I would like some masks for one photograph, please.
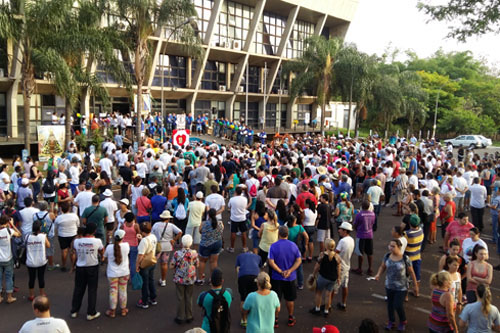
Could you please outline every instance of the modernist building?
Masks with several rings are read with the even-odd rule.
[[[313,35],[322,35],[328,38],[345,36],[358,4],[357,0],[193,0],[198,16],[197,25],[205,52],[202,59],[195,60],[183,53],[183,48],[171,36],[167,28],[158,37],[154,37],[155,53],[146,89],[152,95],[151,108],[153,112],[170,113],[209,113],[216,116],[239,120],[248,115],[248,124],[256,128],[264,118],[267,129],[291,129],[298,119],[298,127],[304,126],[304,121],[316,118],[315,96],[305,96],[292,100],[289,95],[289,83],[279,79],[282,64],[300,56],[304,50],[304,40]],[[19,84],[20,66],[4,57],[0,61],[0,137],[8,136],[10,141],[23,138],[23,101]],[[104,83],[112,97],[112,104],[106,107],[93,96],[86,96],[80,103],[80,114],[133,111],[133,101],[129,100],[126,90],[118,85],[111,76],[96,65],[95,70]],[[36,133],[36,125],[50,123],[52,112],[62,114],[64,110],[64,99],[54,95],[52,84],[42,77],[37,80],[36,93],[32,98],[31,115],[32,133]],[[326,118],[343,119],[343,115],[332,115],[338,108],[326,112]],[[7,51],[12,53],[13,45],[7,45]],[[120,55],[125,60],[131,57]]]

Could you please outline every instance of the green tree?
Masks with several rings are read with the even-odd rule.
[[[133,57],[135,81],[137,88],[136,132],[137,140],[139,143],[141,135],[141,118],[143,107],[143,87],[152,63],[151,51],[153,48],[153,41],[151,37],[162,34],[165,27],[169,27],[178,33],[176,35],[188,48],[190,53],[199,56],[202,51],[200,48],[195,47],[199,42],[196,33],[191,25],[182,24],[191,17],[196,16],[196,12],[191,0],[112,0],[112,8],[117,8],[117,13],[121,20],[118,26],[123,26],[130,47],[133,51]]]
[[[450,29],[449,36],[464,41],[469,37],[475,35],[481,35],[490,32],[500,33],[500,0],[447,0],[448,3],[436,5],[434,1],[426,0],[424,1],[418,1],[417,7],[423,11],[434,19],[439,21],[456,22]]]
[[[295,61],[287,62],[283,67],[283,71],[286,78],[292,72],[295,76],[292,81],[290,94],[292,99],[310,89],[316,92],[317,102],[321,107],[321,133],[324,134],[326,103],[330,101],[332,90],[332,84],[334,81],[334,73],[333,68],[339,52],[342,47],[342,42],[337,39],[326,39],[321,36],[313,36],[306,41],[307,45],[303,55]]]
[[[0,37],[11,40],[16,47],[13,59],[21,64],[21,88],[23,96],[24,140],[25,149],[30,150],[30,114],[31,98],[35,91],[35,73],[51,72],[52,76],[60,78],[59,82],[66,82],[67,86],[76,84],[66,63],[59,53],[54,49],[49,47],[47,41],[57,34],[63,33],[62,29],[67,13],[72,10],[73,0],[39,0],[35,1],[24,0],[6,2],[0,5]],[[56,91],[61,94],[65,91],[65,87],[56,82]]]
[[[427,106],[428,99],[428,95],[422,86],[421,78],[415,71],[404,71],[399,76],[399,81],[401,93],[401,101],[402,113],[408,122],[410,133],[413,133],[416,124],[419,128],[423,124],[427,116],[428,104]]]

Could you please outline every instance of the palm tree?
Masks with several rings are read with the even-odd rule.
[[[296,74],[291,85],[291,98],[294,98],[300,94],[311,88],[316,92],[317,102],[321,107],[321,133],[324,134],[326,103],[330,100],[332,91],[331,87],[334,77],[334,72],[333,70],[337,55],[342,47],[342,42],[337,39],[326,39],[322,36],[313,36],[306,41],[307,46],[302,56],[296,61],[291,61],[283,65],[283,70],[285,77],[292,73]]]
[[[153,41],[149,38],[161,34],[164,27],[171,27],[175,30],[179,30],[177,34],[180,39],[188,46],[192,46],[199,43],[198,39],[192,26],[183,24],[187,19],[196,15],[195,9],[191,0],[113,0],[111,3],[111,8],[116,8],[127,37],[130,47],[133,51],[135,82],[137,86],[136,135],[139,143],[141,136],[141,117],[143,106],[143,98],[142,94],[145,81],[147,79],[148,71],[151,66],[151,51],[153,47]],[[200,53],[202,49],[190,48],[190,52],[196,52]]]
[[[427,108],[428,98],[428,94],[422,87],[422,81],[419,75],[413,71],[404,71],[399,76],[399,81],[401,92],[401,105],[403,113],[407,120],[408,121],[410,133],[413,133],[415,124],[418,125],[423,125],[424,121],[427,116],[428,106]]]
[[[63,59],[57,51],[47,46],[47,40],[60,33],[68,12],[72,10],[73,0],[20,0],[0,4],[0,37],[11,40],[19,51],[14,54],[14,61],[21,63],[21,84],[23,97],[24,125],[24,135],[25,149],[30,150],[30,114],[31,98],[35,90],[35,73],[51,72],[53,76],[61,78],[60,82],[65,82],[69,85],[74,85],[71,72]],[[56,83],[56,91],[61,92],[65,89]]]

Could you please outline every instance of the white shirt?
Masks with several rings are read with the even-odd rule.
[[[340,239],[335,250],[338,251],[339,256],[341,259],[341,267],[343,272],[349,272],[350,266],[351,257],[353,253],[355,247],[355,243],[353,238],[352,237],[348,235]]]
[[[462,254],[464,258],[467,263],[471,260],[473,252],[474,247],[478,244],[486,249],[487,254],[488,252],[488,247],[486,243],[481,239],[476,240],[478,241],[473,241],[471,237],[465,239],[462,243],[462,249],[463,253]]]
[[[98,258],[98,252],[103,249],[103,245],[101,239],[96,238],[92,237],[82,237],[74,240],[73,247],[76,252],[77,258],[76,267],[90,267],[99,265]]]
[[[33,219],[33,215],[41,210],[38,209],[33,207],[26,207],[19,211],[19,214],[21,217],[22,222],[21,227],[21,231],[23,235],[28,234],[32,232]]]
[[[153,234],[151,234],[146,237],[142,238],[138,246],[138,254],[142,254],[143,255],[152,251],[155,251],[157,240],[156,236]]]
[[[415,174],[413,174],[409,177],[408,184],[411,185],[413,184],[415,187],[415,189],[419,189],[418,178]]]
[[[304,211],[304,218],[303,225],[304,227],[308,226],[315,226],[316,221],[317,217],[317,211],[313,212],[311,209],[307,208]]]
[[[456,190],[464,191],[467,187],[468,187],[467,182],[464,177],[454,177],[454,181],[453,182],[455,186]],[[460,198],[465,196],[465,194],[458,191],[456,191],[456,197]]]
[[[71,179],[70,183],[76,185],[74,184],[78,185],[79,183],[80,170],[78,166],[71,166],[69,170],[69,171],[71,175]]]
[[[21,329],[20,329],[19,333],[70,333],[70,330],[66,322],[62,319],[50,317],[51,318],[36,318],[32,320],[25,322]]]
[[[130,250],[130,245],[125,242],[120,242],[120,247],[122,259],[120,265],[116,265],[114,254],[114,244],[109,244],[106,248],[104,255],[108,260],[107,271],[107,278],[114,278],[127,276],[130,274],[129,261],[129,257],[128,257]]]
[[[26,266],[35,268],[43,266],[47,263],[45,241],[47,236],[43,233],[39,233],[37,236],[32,234],[27,236],[26,241]]]
[[[470,202],[470,206],[476,208],[484,208],[487,196],[487,191],[485,186],[479,184],[475,184],[470,187],[471,195]]]
[[[58,232],[58,236],[63,237],[72,237],[76,235],[80,221],[79,217],[73,213],[60,214],[62,215],[57,216],[54,222],[57,228]]]
[[[94,195],[94,193],[90,191],[81,191],[83,192],[79,192],[75,198],[75,203],[77,203],[79,208],[79,213],[80,217],[82,217],[84,210],[92,205],[92,198]]]
[[[239,196],[235,196],[230,199],[228,203],[228,208],[230,208],[230,217],[231,221],[235,222],[239,222],[246,221],[247,206],[248,204],[247,198],[241,195]]]
[[[367,195],[370,195],[371,203],[374,205],[379,205],[380,201],[380,197],[384,194],[383,190],[378,186],[371,186],[367,191]]]
[[[175,235],[182,231],[178,227],[171,223],[168,223],[165,228],[165,222],[158,222],[153,225],[152,232],[156,237],[157,241],[159,241],[161,245],[161,252],[169,252],[173,250],[172,245],[170,241],[174,239]]]
[[[147,164],[143,162],[142,162],[136,164],[136,168],[137,174],[139,177],[144,179],[146,177],[147,169],[148,171]]]
[[[9,228],[3,228],[1,229],[0,230],[0,263],[4,263],[9,261],[12,259],[11,242],[11,235],[15,232],[13,229]]]
[[[7,191],[9,190],[9,186],[10,178],[8,174],[4,171],[0,173],[0,189],[3,191]]]
[[[258,180],[259,179],[252,178],[247,180],[246,180],[245,184],[246,184],[248,191],[250,192],[251,187],[255,184],[257,190],[255,196],[256,198],[256,195],[259,189],[260,184]]]
[[[225,206],[225,201],[222,195],[221,195],[217,193],[213,193],[209,195],[205,198],[205,203],[208,207],[210,209],[212,208],[218,211],[224,206]],[[218,220],[222,220],[222,214],[218,214],[217,217]]]
[[[107,198],[100,202],[100,206],[105,208],[107,210],[108,214],[108,218],[107,223],[114,223],[115,221],[115,214],[114,214],[118,209],[117,203],[111,197],[107,197]]]
[[[99,162],[99,166],[101,167],[101,170],[106,172],[109,178],[113,177],[112,176],[111,167],[112,169],[113,164],[111,160],[109,158],[105,157],[106,158],[102,158]]]

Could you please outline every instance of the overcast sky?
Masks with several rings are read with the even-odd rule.
[[[382,54],[388,45],[403,50],[411,49],[416,52],[419,57],[428,57],[441,47],[447,52],[469,50],[473,52],[476,58],[484,57],[490,65],[498,69],[500,68],[500,35],[491,34],[480,37],[472,37],[465,43],[460,43],[455,40],[446,38],[448,23],[444,22],[428,21],[429,17],[416,8],[417,0],[359,0],[359,5],[354,19],[351,24],[346,37],[347,41],[356,43],[360,50],[370,54],[375,53]]]

